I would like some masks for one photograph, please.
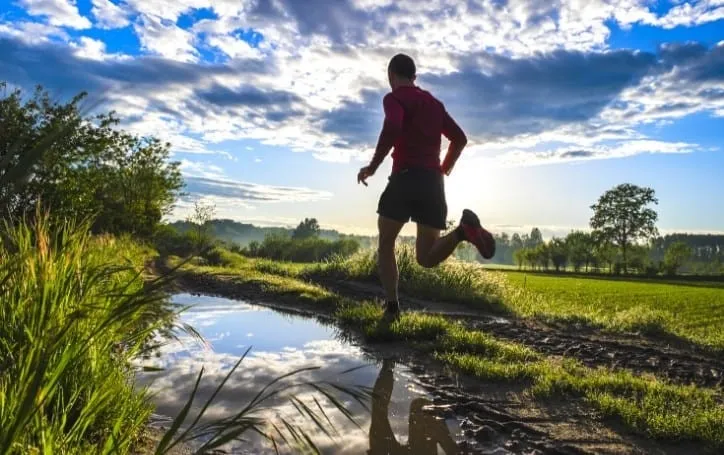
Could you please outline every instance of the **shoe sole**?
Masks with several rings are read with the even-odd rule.
[[[468,220],[472,226],[481,230],[479,237],[471,240],[478,250],[483,258],[490,259],[494,256],[496,249],[496,244],[493,235],[482,227],[479,218],[475,213],[468,209],[463,210],[463,218]]]

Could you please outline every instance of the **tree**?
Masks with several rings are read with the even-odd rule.
[[[514,254],[513,254],[515,262],[518,266],[519,270],[522,269],[522,268],[526,261],[526,254],[527,250],[522,248],[514,251]]]
[[[573,266],[575,271],[578,272],[585,264],[586,272],[593,261],[594,255],[594,245],[592,237],[590,234],[580,231],[574,231],[569,233],[565,240],[569,255],[569,259]]]
[[[510,242],[512,250],[515,251],[522,249],[524,246],[523,242],[520,235],[518,233],[514,233],[512,237]]]
[[[319,236],[320,228],[318,223],[315,218],[305,218],[297,227],[292,234],[292,238],[296,240],[300,240],[317,237]]]
[[[550,259],[552,263],[557,272],[560,272],[561,269],[565,269],[568,261],[568,250],[566,242],[562,239],[558,238],[553,238],[550,242],[548,246],[548,252]]]
[[[678,241],[671,244],[666,251],[664,259],[664,266],[668,274],[675,275],[685,262],[691,258],[692,254],[692,248],[682,241]]]
[[[187,217],[186,221],[193,225],[194,241],[196,248],[201,251],[211,244],[211,236],[210,232],[212,227],[210,223],[214,216],[215,212],[215,205],[211,204],[206,204],[195,200],[194,205],[194,211]]]
[[[597,264],[602,265],[608,265],[609,273],[613,273],[614,269],[614,265],[617,261],[618,251],[616,247],[608,242],[596,240],[595,243],[594,256],[594,260]]]
[[[646,245],[631,245],[628,255],[628,266],[638,272],[643,273],[650,269],[652,262],[650,258],[651,254],[651,249]]]
[[[551,252],[548,246],[544,243],[540,243],[538,246],[533,249],[534,253],[535,261],[536,259],[537,264],[546,270],[548,270],[551,257]]]
[[[119,122],[113,113],[102,113],[91,117],[84,114],[81,103],[85,98],[85,93],[78,94],[65,104],[52,101],[46,92],[39,86],[31,97],[27,97],[18,89],[0,99],[0,182],[16,175],[13,185],[2,184],[0,190],[0,211],[17,217],[32,216],[38,205],[58,220],[91,218],[93,232],[128,233],[147,238],[151,236],[163,217],[169,213],[183,185],[178,162],[168,162],[170,144],[163,144],[155,138],[140,138],[114,128]]]
[[[531,231],[530,236],[525,236],[525,246],[529,248],[535,248],[544,243],[541,232],[536,226]]]
[[[652,209],[646,206],[659,203],[652,188],[644,188],[631,184],[626,183],[617,186],[605,192],[591,208],[594,212],[589,224],[599,239],[611,243],[621,249],[622,254],[624,271],[627,272],[627,255],[630,245],[639,239],[644,238],[648,239],[657,235],[658,231],[655,225],[659,215]]]

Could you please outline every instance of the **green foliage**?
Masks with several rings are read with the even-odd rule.
[[[569,256],[569,260],[575,271],[578,272],[585,266],[585,270],[588,271],[589,267],[594,263],[595,255],[594,256],[595,244],[592,235],[581,231],[573,231],[567,235],[565,241]]]
[[[682,241],[678,241],[671,244],[666,251],[664,259],[664,265],[668,274],[671,275],[675,275],[678,271],[692,255],[692,248]]]
[[[605,192],[591,208],[594,213],[589,223],[600,243],[605,242],[614,244],[621,249],[623,258],[623,269],[627,271],[628,251],[630,246],[640,238],[649,239],[657,235],[656,223],[658,216],[656,212],[646,206],[658,203],[653,189],[639,187],[632,184],[621,184]]]
[[[25,95],[17,89],[0,99],[0,175],[12,177],[12,184],[5,184],[0,191],[0,210],[18,217],[33,215],[38,203],[58,219],[93,219],[93,232],[121,233],[126,232],[139,236],[150,237],[163,216],[169,213],[182,185],[181,175],[176,162],[168,162],[170,144],[163,144],[155,138],[140,138],[113,128],[119,121],[111,112],[90,117],[84,116],[81,106],[86,94],[79,94],[65,104],[53,102],[47,93],[38,88],[30,99],[23,101]]]
[[[441,299],[472,304],[499,312],[505,309],[499,305],[505,285],[499,273],[485,271],[477,265],[451,259],[433,269],[425,268],[417,263],[414,247],[407,245],[400,245],[396,251],[397,262],[400,277],[399,286],[403,292],[411,292],[432,299]],[[312,265],[306,275],[313,278],[319,276],[354,279],[366,281],[371,280],[378,280],[377,255],[375,251],[363,250],[348,258],[335,257],[325,263]]]
[[[173,255],[181,257],[187,257],[198,251],[196,239],[192,231],[187,231],[183,233],[179,233],[175,228],[167,224],[163,224],[156,227],[152,240],[154,246],[160,255],[164,257]]]
[[[215,211],[215,205],[211,204],[206,204],[196,201],[194,204],[194,210],[188,217],[186,221],[194,227],[191,231],[196,251],[200,252],[209,247],[212,242],[212,237],[210,233],[211,229],[210,222],[213,218]]]
[[[297,227],[292,234],[292,238],[295,240],[304,240],[312,238],[316,238],[319,236],[320,230],[319,224],[315,218],[305,218]]]
[[[721,266],[724,261],[724,235],[706,234],[680,234],[669,234],[655,239],[652,243],[652,257],[657,261],[666,262],[665,258],[667,250],[675,243],[681,242],[687,245],[691,250],[691,254],[680,266],[678,271],[699,274],[724,274],[724,267]]]
[[[353,239],[344,239],[333,241],[312,237],[291,238],[283,235],[268,235],[261,244],[253,243],[241,251],[245,256],[272,259],[281,261],[304,262],[316,262],[325,261],[334,257],[346,258],[355,253],[359,250],[359,244]]]
[[[70,223],[58,231],[52,231],[47,216],[36,216],[36,224],[3,225],[0,241],[0,360],[0,453],[53,453],[76,454],[136,453],[134,446],[153,409],[148,390],[134,388],[133,375],[141,360],[165,340],[174,335],[171,328],[182,328],[196,336],[192,328],[176,326],[177,309],[161,290],[164,281],[144,281],[142,277],[144,262],[154,253],[127,238],[91,237],[87,226],[75,227]],[[326,399],[347,418],[353,420],[343,401],[353,399],[362,403],[370,397],[364,388],[341,386],[324,381],[280,382],[308,369],[294,370],[271,381],[233,415],[204,422],[199,421],[226,382],[243,361],[242,356],[193,420],[189,413],[203,373],[202,368],[187,405],[178,415],[156,449],[157,454],[166,453],[180,443],[201,439],[203,453],[232,440],[243,440],[248,433],[262,434],[272,446],[315,451],[316,445],[299,424],[281,417],[275,422],[267,417],[271,398],[286,398],[294,405],[302,419],[310,421],[325,434],[332,435],[336,431],[326,411],[317,406],[319,397]],[[319,396],[300,398],[296,388]]]
[[[566,244],[564,240],[557,238],[553,238],[548,245],[548,250],[551,261],[556,271],[560,271],[565,269],[568,261],[568,249]]]
[[[491,272],[473,264],[450,260],[435,269],[426,269],[417,265],[413,249],[405,246],[398,249],[397,257],[400,274],[400,290],[410,295],[427,299],[464,303],[498,313],[511,313],[521,316],[553,321],[585,323],[614,331],[638,331],[651,334],[669,333],[716,350],[724,350],[724,334],[719,328],[719,321],[724,315],[724,288],[704,283],[700,286],[686,286],[669,283],[596,278],[578,278],[562,276],[545,276],[515,272]],[[334,259],[323,264],[310,265],[301,276],[359,280],[364,281],[378,280],[376,256],[374,252],[362,251],[347,259]]]

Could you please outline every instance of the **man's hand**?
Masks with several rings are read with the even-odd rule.
[[[367,186],[366,179],[374,175],[375,171],[372,167],[368,166],[364,166],[366,167],[361,168],[357,176],[358,184],[361,183]]]

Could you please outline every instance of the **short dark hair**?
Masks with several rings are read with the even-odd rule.
[[[395,74],[399,76],[411,79],[416,76],[416,67],[414,62],[412,58],[407,55],[403,54],[396,54],[390,61],[388,68]]]

